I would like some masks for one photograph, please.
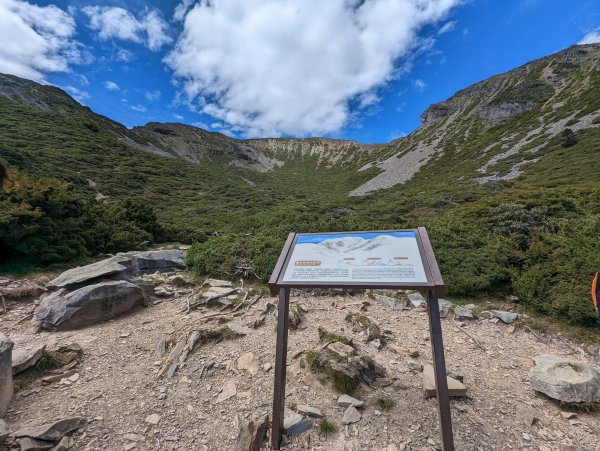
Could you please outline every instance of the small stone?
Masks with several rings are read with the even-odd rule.
[[[498,318],[502,321],[507,324],[511,324],[517,319],[519,315],[517,313],[501,311],[496,310],[492,310],[491,312],[494,317]]]
[[[374,413],[375,416],[381,416],[382,414],[382,412],[378,410],[375,409],[373,413]]]
[[[130,443],[125,445],[124,444],[123,449],[125,451],[129,451],[137,447],[137,444],[133,443]]]
[[[80,377],[79,373],[75,373],[67,378],[65,378],[71,382],[76,382]]]
[[[342,394],[338,399],[337,402],[339,406],[346,407],[350,406],[357,407],[362,407],[364,406],[364,402],[350,396],[346,394]]]
[[[237,392],[235,380],[231,380],[224,385],[215,402],[215,403],[219,403],[231,398],[237,394]]]
[[[527,441],[531,441],[531,438],[529,434],[527,433],[522,433],[522,435],[523,439]]]
[[[409,357],[405,359],[405,362],[409,369],[419,372],[423,371],[423,365],[421,364],[417,361]]]
[[[145,437],[144,436],[140,434],[131,433],[127,433],[123,435],[123,437],[124,439],[129,441],[138,442],[145,441]]]
[[[297,411],[302,414],[304,414],[311,417],[318,418],[322,418],[323,416],[320,410],[316,408],[310,406],[304,405],[298,405],[297,407]]]
[[[375,340],[371,340],[369,343],[370,346],[376,349],[381,349],[382,345],[382,344],[380,339],[373,339]]]
[[[130,336],[131,332],[127,331],[128,332],[124,332],[120,334],[120,338],[128,338]]]
[[[238,358],[237,363],[237,368],[240,370],[244,370],[248,371],[252,375],[256,374],[259,368],[259,364],[255,356],[252,352],[248,352],[243,354]]]
[[[153,425],[157,425],[160,421],[161,420],[161,416],[157,414],[152,414],[148,416],[147,416],[145,420],[148,423]]]
[[[187,385],[191,384],[191,380],[186,376],[184,375],[179,381],[179,385]]]
[[[536,410],[529,406],[523,404],[517,405],[516,414],[516,418],[517,422],[523,425],[528,427],[532,425],[535,421],[537,419],[537,415]]]
[[[561,411],[561,416],[565,419],[572,419],[578,416],[576,415],[578,414],[571,412],[569,412]]]
[[[265,363],[263,366],[263,370],[266,372],[267,372],[272,369],[272,364],[270,363]]]
[[[439,310],[441,319],[442,318],[446,318],[450,312],[452,312],[454,308],[454,304],[451,302],[444,299],[440,299],[438,300],[439,306]]]
[[[425,306],[426,302],[425,298],[419,293],[411,293],[407,295],[410,302],[414,308],[420,308]]]
[[[342,424],[346,425],[358,422],[361,418],[360,412],[352,405],[348,407],[344,413],[342,420]]]

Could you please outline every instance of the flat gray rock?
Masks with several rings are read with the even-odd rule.
[[[422,385],[426,397],[432,397],[436,396],[436,385],[434,373],[434,369],[432,365],[426,364],[423,370],[422,377]],[[458,380],[451,377],[447,376],[447,381],[449,396],[459,397],[466,396],[467,392],[466,386]]]
[[[285,407],[284,414],[284,428],[287,434],[291,436],[300,434],[312,428],[312,422],[306,419],[301,415]]]
[[[173,250],[145,251],[136,251],[125,253],[120,253],[113,257],[90,264],[65,271],[47,285],[50,289],[63,288],[76,288],[83,285],[97,282],[102,279],[130,279],[139,275],[158,271],[162,272],[180,269],[185,269],[185,252],[181,250]]]
[[[455,306],[454,311],[454,315],[459,319],[473,319],[474,317],[473,311],[476,305],[472,304],[467,304],[469,305],[459,306]]]
[[[67,434],[82,427],[85,423],[84,419],[80,417],[74,417],[70,418],[60,419],[54,422],[22,429],[14,433],[15,438],[28,437],[39,440],[52,441],[57,442],[60,440]]]
[[[60,288],[76,286],[101,278],[106,277],[123,272],[127,269],[122,263],[125,259],[115,258],[110,258],[89,265],[78,267],[65,271],[46,285],[50,288]]]
[[[12,356],[12,367],[13,375],[17,374],[26,370],[34,366],[39,360],[42,356],[45,350],[46,346],[44,343],[43,345],[38,345],[31,348],[14,348]]]
[[[337,401],[338,405],[345,407],[351,406],[358,407],[362,407],[364,406],[364,402],[355,398],[352,397],[346,394],[344,394],[339,397]]]
[[[600,373],[590,366],[584,363],[563,359],[550,355],[539,355],[534,358],[536,364],[530,371],[529,376],[531,385],[534,390],[545,394],[551,398],[565,402],[584,402],[589,403],[600,402]]]
[[[312,417],[317,418],[321,418],[324,416],[323,415],[319,409],[310,406],[304,405],[298,405],[297,407],[297,411],[302,414]]]
[[[494,317],[498,318],[502,321],[507,324],[511,324],[517,319],[519,315],[516,313],[503,311],[493,310],[491,312]]]
[[[403,310],[404,308],[403,302],[399,300],[392,297],[378,294],[373,294],[374,299],[380,303],[389,307],[393,309]]]
[[[142,273],[159,271],[160,272],[176,269],[185,269],[185,253],[183,250],[175,249],[169,250],[145,251],[135,251],[116,255],[120,257],[126,257],[134,262],[136,271]]]
[[[23,437],[16,440],[18,444],[21,451],[39,451],[50,450],[55,446],[54,442],[36,439],[28,437]]]
[[[6,422],[4,420],[0,419],[0,441],[4,439],[8,436],[9,432],[8,426]]]
[[[145,298],[143,290],[139,287],[127,281],[107,281],[83,287],[68,294],[56,296],[50,296],[42,300],[34,312],[32,320],[33,325],[49,330],[68,330],[98,323],[104,321],[131,310],[135,305],[145,305]]]
[[[14,391],[12,365],[12,358],[13,342],[0,331],[0,417],[3,417],[11,401]]]

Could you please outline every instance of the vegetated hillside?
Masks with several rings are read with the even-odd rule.
[[[69,182],[78,194],[110,204],[127,199],[150,204],[163,228],[162,238],[196,243],[189,254],[189,263],[198,271],[225,275],[248,274],[267,279],[288,232],[352,230],[428,226],[451,296],[465,296],[516,293],[529,307],[573,322],[599,327],[589,299],[589,280],[600,264],[600,159],[600,45],[576,46],[468,87],[446,101],[432,106],[422,115],[423,125],[410,135],[383,146],[320,138],[238,140],[185,125],[152,123],[130,130],[81,106],[61,90],[8,76],[0,76],[0,157],[12,167],[35,177],[48,176]],[[17,251],[33,259],[36,253]]]

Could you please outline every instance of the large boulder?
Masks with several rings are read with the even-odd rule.
[[[65,288],[74,289],[86,284],[98,282],[103,279],[122,280],[128,280],[140,275],[158,271],[163,272],[181,269],[185,269],[185,252],[176,248],[172,250],[146,251],[136,251],[125,253],[120,253],[113,257],[94,263],[65,271],[47,285],[50,289]]]
[[[566,360],[546,354],[534,357],[535,366],[530,371],[529,376],[531,385],[534,390],[545,394],[554,399],[566,402],[584,402],[589,403],[600,402],[600,373],[593,368],[581,362]]]
[[[145,305],[145,298],[143,290],[139,287],[127,281],[107,281],[83,287],[67,294],[58,292],[43,299],[34,312],[32,322],[35,326],[50,330],[65,330],[77,328],[105,321],[130,310],[137,305]]]
[[[13,343],[10,339],[0,332],[0,418],[6,413],[14,392],[12,365],[12,355]]]

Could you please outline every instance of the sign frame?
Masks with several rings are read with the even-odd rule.
[[[342,282],[312,281],[287,281],[283,278],[292,256],[295,245],[299,236],[314,235],[327,235],[328,232],[302,234],[290,232],[268,283],[271,294],[279,297],[275,364],[271,448],[279,451],[282,438],[285,400],[289,307],[290,289],[295,288],[337,288],[360,289],[398,289],[417,290],[426,295],[428,307],[429,325],[432,349],[437,401],[443,451],[454,451],[454,445],[447,379],[438,298],[445,294],[445,285],[425,228],[421,227],[415,229],[351,232],[329,232],[333,234],[351,234],[387,232],[414,232],[427,282],[407,282],[355,281]]]

